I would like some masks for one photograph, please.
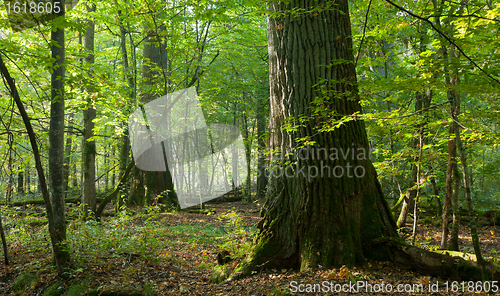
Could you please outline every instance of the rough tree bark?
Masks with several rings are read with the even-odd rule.
[[[366,258],[389,259],[389,251],[382,244],[372,245],[370,241],[377,238],[397,236],[395,222],[384,199],[374,168],[369,158],[369,147],[364,122],[354,118],[332,131],[321,132],[315,127],[334,112],[336,118],[361,112],[359,101],[352,49],[351,31],[347,0],[343,0],[317,14],[303,14],[297,17],[290,13],[292,8],[305,9],[329,5],[325,3],[319,4],[314,1],[292,1],[288,4],[274,3],[270,7],[280,17],[270,17],[268,24],[269,39],[271,113],[270,118],[270,150],[279,150],[283,154],[294,150],[298,138],[308,137],[316,143],[312,149],[313,153],[324,147],[331,153],[331,147],[350,155],[346,158],[296,159],[297,163],[291,170],[282,162],[275,164],[293,177],[271,171],[268,186],[267,201],[259,227],[259,234],[253,254],[238,270],[244,273],[258,265],[265,267],[275,267],[280,266],[299,267],[303,270],[320,266],[328,267],[345,265],[352,266],[363,262]],[[309,118],[296,132],[285,131],[284,126],[290,117],[298,119],[300,115]],[[321,117],[314,114],[310,107],[314,100],[322,102],[320,107],[328,109],[328,115]],[[314,167],[322,173],[312,179],[306,175]],[[338,166],[344,169],[344,174],[331,172],[324,167],[334,168]],[[359,178],[353,176],[353,168],[357,168]],[[357,157],[351,158],[351,148]],[[331,64],[335,60],[345,61]]]
[[[313,269],[320,265],[324,267],[352,266],[362,263],[367,259],[383,260],[390,259],[422,272],[443,275],[455,274],[476,279],[478,269],[455,258],[409,246],[401,242],[396,232],[396,225],[385,200],[374,168],[369,158],[369,146],[364,123],[355,114],[361,112],[352,50],[351,31],[347,0],[324,2],[292,0],[286,3],[271,3],[272,13],[268,20],[271,109],[270,120],[270,149],[281,151],[281,155],[297,154],[292,157],[284,157],[272,165],[276,171],[270,173],[266,203],[262,212],[262,218],[258,225],[259,232],[252,253],[242,261],[228,280],[236,279],[248,275],[256,268],[273,268],[290,267],[304,270]],[[328,122],[328,118],[339,119],[351,118],[332,130],[322,130]],[[297,150],[298,140],[314,142],[312,148]],[[312,8],[322,8],[313,12],[297,14],[291,11],[311,11]],[[475,271],[465,274],[460,272],[470,267]],[[327,149],[327,158],[316,152]],[[314,113],[313,103],[322,109]],[[332,157],[332,149],[339,151],[337,156]],[[333,174],[328,174],[326,167],[332,168]],[[338,167],[344,168],[343,174],[339,173]],[[293,162],[289,167],[287,161]]]

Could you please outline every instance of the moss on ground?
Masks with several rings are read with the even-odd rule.
[[[64,286],[59,283],[58,283],[51,285],[43,294],[43,296],[58,296],[63,295],[63,294],[65,290]]]
[[[13,290],[16,291],[21,291],[34,284],[38,281],[38,276],[34,274],[30,273],[26,273],[21,275],[15,279],[13,286]]]

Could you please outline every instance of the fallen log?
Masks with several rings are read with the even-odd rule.
[[[437,253],[407,244],[400,237],[385,237],[373,240],[369,243],[368,248],[381,244],[388,249],[390,256],[389,260],[399,267],[417,272],[421,274],[450,280],[485,281],[487,280],[500,281],[500,267],[484,260],[484,267],[479,266],[477,262],[467,261],[460,257]],[[214,269],[211,277],[211,281],[218,283],[223,281],[227,283],[252,275],[255,269],[269,268],[253,264],[247,256],[234,270],[228,270],[219,268]]]
[[[386,240],[385,242],[391,251],[392,255],[392,261],[398,266],[418,272],[422,274],[436,277],[440,277],[448,279],[473,280],[478,281],[484,280],[485,277],[489,279],[500,281],[500,272],[491,262],[486,262],[483,268],[475,262],[465,260],[460,257],[437,253],[407,244],[396,239],[391,238]]]

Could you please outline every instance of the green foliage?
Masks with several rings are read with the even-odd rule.
[[[255,226],[249,229],[245,228],[245,224],[243,220],[240,215],[233,210],[220,214],[220,220],[225,223],[224,226],[224,230],[223,243],[217,246],[221,249],[230,251],[232,258],[240,258],[250,253],[252,246],[252,241],[251,239],[256,232]]]
[[[89,289],[83,284],[75,284],[77,285],[72,285],[65,294],[65,296],[70,296],[85,295],[85,292]]]
[[[41,26],[13,33],[4,11],[0,12],[0,51],[15,79],[35,129],[45,171],[47,166],[50,80],[54,60],[50,55],[49,37],[52,27],[66,27],[66,113],[75,115],[66,125],[75,128],[64,136],[74,142],[70,154],[71,178],[69,195],[77,199],[79,192],[81,151],[82,111],[88,107],[88,98],[96,109],[97,175],[103,177],[96,183],[100,192],[107,192],[112,185],[112,175],[119,176],[119,139],[126,131],[127,118],[146,92],[159,96],[185,87],[194,79],[207,124],[224,123],[238,125],[245,133],[244,142],[253,160],[257,157],[256,121],[260,115],[267,126],[269,98],[266,5],[252,1],[130,1],[98,1],[96,13],[88,13],[83,4],[68,12],[66,20],[58,18],[49,26]],[[328,92],[322,85],[318,85],[318,95],[308,109],[311,115],[297,114],[286,119],[285,131],[296,131],[311,119],[318,123],[315,131],[327,133],[354,120],[364,120],[369,135],[373,161],[386,197],[393,203],[410,189],[408,182],[418,149],[415,144],[420,126],[427,141],[423,147],[421,182],[421,204],[430,205],[433,192],[430,180],[435,178],[439,197],[443,200],[448,140],[454,138],[447,133],[451,120],[447,91],[457,91],[461,97],[461,133],[474,180],[473,201],[476,210],[500,210],[500,165],[499,134],[500,86],[490,78],[500,79],[500,59],[498,31],[499,3],[470,1],[463,5],[448,1],[439,2],[401,1],[402,6],[421,16],[441,15],[428,18],[461,48],[460,56],[453,58],[451,44],[427,23],[416,19],[381,1],[349,1],[358,84],[363,113],[337,114],[327,105],[342,94]],[[200,244],[212,244],[231,251],[233,257],[242,257],[251,251],[251,240],[256,228],[246,228],[240,215],[232,210],[221,216],[222,226],[193,222],[188,225],[163,226],[158,220],[165,208],[157,203],[138,213],[124,208],[106,224],[93,221],[82,222],[81,208],[72,207],[67,215],[70,245],[75,265],[71,273],[72,278],[85,274],[85,265],[102,263],[101,257],[136,253],[141,260],[154,260],[158,247],[178,245],[194,250]],[[0,173],[0,199],[5,202],[9,191],[13,201],[35,200],[37,179],[32,153],[24,128],[7,90],[0,88]],[[9,248],[15,253],[23,248],[37,254],[47,254],[30,260],[25,269],[50,269],[48,262],[50,244],[44,212],[30,206],[16,208],[2,206]],[[167,63],[157,67],[158,74],[151,85],[145,82],[141,69],[151,63],[143,58],[144,37],[151,31],[155,32],[167,53]],[[95,65],[88,65],[83,60],[88,54],[79,42],[79,37],[86,29],[85,18],[96,23]],[[416,94],[432,90],[432,105],[422,113],[416,109]],[[16,181],[22,171],[29,182],[26,195],[17,191]],[[125,30],[128,69],[121,55],[120,26]],[[298,9],[288,12],[298,16],[313,14],[328,7]],[[315,144],[309,137],[300,137],[297,147]],[[500,213],[491,218],[500,225]],[[328,66],[346,62],[333,59]],[[255,161],[251,162],[251,173],[255,174]],[[165,257],[172,261],[179,260],[170,254]],[[208,267],[212,263],[202,262],[200,268]],[[465,54],[481,68],[475,67]],[[455,84],[448,83],[447,79],[456,80]],[[422,222],[433,222],[430,217]],[[135,83],[131,87],[128,78]],[[174,211],[174,205],[166,210]]]
[[[416,131],[419,125],[425,124],[424,136],[426,141],[421,162],[423,180],[435,177],[441,198],[444,196],[445,168],[441,165],[447,162],[448,127],[451,121],[447,94],[448,90],[458,91],[462,101],[460,124],[463,128],[461,134],[467,150],[467,156],[473,173],[480,182],[473,185],[474,207],[490,209],[498,206],[497,182],[493,181],[498,176],[497,151],[498,133],[494,132],[498,123],[498,100],[492,101],[499,95],[500,83],[490,81],[485,75],[499,76],[491,70],[491,65],[499,65],[500,57],[495,49],[498,39],[490,35],[496,22],[486,15],[497,15],[499,4],[493,4],[482,9],[477,6],[477,14],[465,16],[464,7],[446,2],[433,2],[437,7],[419,2],[412,6],[401,5],[415,14],[420,16],[441,15],[430,19],[438,29],[450,36],[462,51],[459,58],[453,57],[453,46],[427,23],[416,19],[403,12],[394,13],[395,8],[381,3],[372,2],[365,27],[366,15],[369,1],[350,1],[354,46],[358,54],[357,72],[364,114],[359,116],[365,120],[374,150],[375,165],[386,196],[395,202],[401,193],[405,193],[412,162],[418,151],[413,144],[418,135]],[[417,93],[431,90],[432,94],[431,106],[424,112],[416,112],[415,97]],[[433,195],[430,183],[422,183],[421,191]],[[472,66],[463,53],[478,64],[482,70]],[[459,74],[452,77],[453,85],[446,81],[454,72]],[[447,51],[448,59],[444,58],[443,51]],[[475,7],[478,3],[470,4]]]
[[[267,294],[267,296],[291,296],[290,291],[288,287],[279,288],[275,287],[273,287],[270,293]]]
[[[230,276],[233,270],[233,269],[226,265],[218,265],[213,268],[209,281],[211,283],[220,283],[226,279]]]
[[[162,260],[166,260],[174,264],[179,264],[184,261],[170,252],[164,252],[165,249],[184,250],[188,252],[196,252],[201,246],[205,248],[217,245],[232,250],[233,254],[240,256],[249,249],[249,240],[251,233],[244,228],[242,218],[234,211],[224,214],[224,228],[217,225],[193,221],[185,224],[166,226],[165,219],[174,214],[159,212],[155,207],[145,208],[141,211],[131,211],[124,208],[117,216],[107,219],[103,223],[90,220],[85,222],[80,219],[82,215],[82,207],[71,207],[68,215],[71,219],[68,224],[68,243],[72,256],[73,265],[66,276],[72,281],[77,281],[71,287],[62,289],[60,284],[50,286],[45,292],[49,295],[57,295],[62,291],[66,291],[64,295],[79,295],[91,287],[87,284],[78,284],[78,280],[86,278],[89,269],[99,266],[103,268],[109,268],[110,264],[108,260],[122,260],[135,263],[123,268],[121,276],[125,284],[134,282],[138,266],[145,263],[150,264]],[[6,207],[4,211],[8,215],[4,226],[8,235],[9,244],[16,248],[19,253],[40,254],[45,254],[25,265],[24,269],[35,272],[52,271],[52,264],[50,259],[48,231],[47,226],[36,224],[30,231],[30,222],[32,218],[39,214],[37,208],[29,207],[26,211],[15,210]],[[27,273],[17,279],[15,286],[20,291],[30,287],[36,282],[37,276],[31,273]],[[208,253],[204,253],[197,268],[201,270],[211,269],[214,265],[212,256]],[[236,242],[244,237],[243,243]],[[11,255],[17,256],[15,250]],[[144,287],[144,294],[148,290]]]
[[[51,285],[43,294],[43,296],[59,296],[63,294],[65,290],[63,286],[59,283],[58,283]],[[74,294],[69,294],[69,292],[65,295],[76,295],[73,293]],[[77,295],[81,295],[83,294],[79,294]]]

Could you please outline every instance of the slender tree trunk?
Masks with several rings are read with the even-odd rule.
[[[441,202],[439,196],[439,190],[436,183],[435,177],[431,177],[431,182],[435,204],[436,204],[436,209],[437,215],[439,218],[442,214],[442,207]]]
[[[121,10],[117,11],[120,29],[120,46],[125,75],[128,87],[128,96],[129,100],[125,103],[125,112],[128,116],[130,112],[130,106],[131,102],[135,101],[136,87],[134,76],[134,71],[130,68],[127,47],[126,34],[127,34]],[[119,153],[120,165],[120,175],[124,174],[128,165],[130,150],[130,141],[128,133],[128,123],[124,121],[123,125],[126,126],[125,130],[120,139],[120,149]],[[115,210],[117,212],[123,204],[122,193],[127,190],[125,184],[120,187],[121,193],[117,195],[117,198]],[[135,46],[132,41],[132,36],[130,42],[132,58]],[[113,170],[113,184],[115,184],[115,173]],[[116,0],[115,4],[118,8],[118,3]]]
[[[233,148],[232,146],[231,152],[232,156],[231,157],[232,162],[231,165],[231,170],[232,172],[236,172],[238,171],[238,160],[237,151],[234,146]],[[233,173],[232,176],[232,190],[234,194],[234,196],[237,200],[239,197],[239,189],[237,185],[240,181],[237,174]],[[237,121],[238,103],[234,101],[234,104],[233,126],[237,126]]]
[[[449,128],[450,139],[448,142],[448,163],[446,175],[446,194],[442,217],[442,225],[441,248],[456,251],[459,249],[458,244],[459,220],[458,205],[458,191],[460,187],[456,155],[457,151],[456,152],[458,140],[455,135],[455,129],[458,128],[457,124],[452,121]],[[451,79],[448,71],[449,67],[449,63],[448,50],[446,46],[442,46],[445,76],[445,81],[447,85],[452,86],[455,84],[455,79]],[[455,108],[458,99],[459,101],[458,93],[451,89],[447,90],[447,96],[450,106],[450,112],[452,113],[460,111]],[[452,231],[450,240],[448,245],[449,226],[448,223],[449,207],[450,203],[452,207]],[[453,48],[451,48],[451,54],[453,57]],[[453,188],[453,181],[455,185]]]
[[[455,128],[455,136],[457,140],[457,146],[462,168],[463,180],[464,187],[465,191],[465,196],[467,204],[470,224],[471,233],[474,250],[477,260],[478,264],[482,267],[484,267],[485,263],[481,253],[480,247],[480,243],[477,231],[477,225],[475,219],[475,215],[474,210],[472,205],[471,188],[471,178],[465,152],[460,135],[460,132],[458,124],[458,115],[460,108],[460,103],[458,94],[455,95],[456,100],[455,107],[455,111],[452,115],[454,120]],[[491,278],[489,276],[483,269],[483,280],[487,280]]]
[[[422,97],[422,106],[423,110],[427,110],[424,114],[424,121],[421,125],[419,132],[418,143],[417,147],[419,151],[417,166],[417,171],[416,194],[414,204],[413,223],[412,240],[412,244],[415,245],[416,238],[416,234],[418,222],[418,204],[420,196],[422,180],[422,174],[421,170],[422,164],[421,164],[423,156],[424,145],[428,144],[428,140],[426,136],[426,128],[429,118],[428,109],[430,105],[432,98],[432,90],[428,89]],[[423,42],[423,37],[420,42]]]
[[[246,186],[245,193],[247,202],[248,201],[252,201],[251,192],[251,148],[252,144],[250,140],[249,132],[248,119],[248,115],[246,111],[243,115],[242,113],[243,129],[244,144],[246,159],[247,171],[246,182]],[[245,94],[243,91],[243,98],[245,101]],[[235,173],[236,175],[236,171],[232,171]]]
[[[71,159],[72,145],[72,138],[71,134],[73,133],[73,122],[74,114],[70,114],[68,118],[68,129],[65,147],[64,162],[64,183],[65,197],[67,197],[69,184],[70,168]]]
[[[121,176],[125,173],[128,162],[130,150],[130,142],[128,136],[128,131],[126,135],[125,133],[120,137],[121,143],[120,150],[119,152],[120,170],[119,169]],[[124,185],[120,187],[120,192],[117,196],[116,202],[115,205],[115,213],[119,212],[124,203],[122,196],[126,191],[126,187],[125,183]],[[115,184],[114,181],[113,184]],[[132,194],[132,192],[129,193]]]
[[[448,250],[455,251],[459,251],[458,238],[460,223],[459,204],[459,200],[460,178],[458,168],[456,161],[456,141],[455,136],[453,140],[455,142],[453,146],[453,152],[452,159],[453,157],[452,171],[453,175],[452,180],[453,178],[454,187],[452,191],[451,203],[452,207],[452,226],[450,238],[448,246]],[[451,129],[454,131],[455,126]]]
[[[443,206],[442,215],[442,228],[440,249],[447,249],[449,230],[448,219],[449,211],[449,207],[451,203],[451,197],[453,193],[452,186],[452,180],[453,166],[456,166],[455,157],[455,140],[453,134],[453,123],[450,123],[449,132],[451,138],[448,142],[448,162],[446,174],[446,187],[445,198]]]
[[[2,242],[3,251],[4,255],[4,262],[7,267],[9,265],[9,261],[8,250],[6,239],[2,222],[2,217],[0,214],[0,234]]]
[[[109,157],[110,159],[110,153],[109,149],[106,149],[103,156],[103,167],[105,171],[104,176],[104,182],[105,184],[104,189],[106,193],[108,190],[109,176],[110,168],[113,166],[109,164],[110,162]],[[108,134],[107,127],[106,125],[103,132],[107,135]],[[99,172],[98,167],[97,167],[96,171]],[[98,177],[96,181],[98,182],[98,181],[100,177]]]
[[[24,171],[20,170],[18,173],[17,180],[17,191],[18,195],[24,195],[25,192],[24,187]]]
[[[459,93],[455,90],[450,90],[452,95],[449,96],[451,108],[451,112],[454,128],[455,140],[461,164],[463,179],[463,183],[468,211],[471,234],[474,251],[478,265],[482,268],[482,280],[490,280],[494,278],[493,274],[486,270],[486,263],[482,256],[480,246],[480,241],[478,236],[477,227],[474,210],[472,204],[472,198],[471,194],[472,184],[472,177],[467,163],[467,159],[460,133],[459,118],[461,102]],[[451,85],[456,85],[460,84],[460,78],[458,69],[454,67],[453,76],[451,80]],[[459,63],[459,54],[454,52],[454,48],[452,46],[451,55],[451,60],[456,63]],[[458,199],[456,205],[458,208]],[[458,226],[458,220],[457,222],[457,228]]]
[[[52,56],[54,60],[54,68],[51,77],[51,84],[52,88],[51,95],[51,102],[49,132],[49,175],[50,193],[52,203],[54,218],[53,238],[55,244],[59,244],[54,255],[58,271],[62,275],[66,270],[69,265],[70,259],[69,249],[66,240],[66,230],[64,192],[64,176],[63,172],[64,164],[62,155],[64,155],[64,128],[65,124],[64,117],[64,88],[65,66],[65,35],[63,27],[51,31],[51,41],[53,45],[51,46]],[[57,15],[64,18],[65,14],[65,0],[61,1],[61,12]]]
[[[460,179],[456,156],[456,151],[460,137],[457,138],[457,130],[459,133],[459,128],[458,123],[454,121],[451,124],[451,129],[454,134],[454,138],[453,149],[451,157],[453,162],[452,168],[454,187],[451,200],[452,206],[452,221],[453,221],[450,240],[449,241],[448,250],[459,251],[459,242],[458,237],[460,224],[459,203],[459,199]],[[454,118],[457,120],[460,112],[460,98],[458,92],[450,89],[448,92],[448,98],[450,102],[450,112],[455,114]],[[452,86],[459,84],[458,68],[453,65],[453,79],[450,79],[448,74],[447,77],[447,82]],[[455,49],[452,45],[450,52],[450,61],[455,62],[458,60],[454,53]],[[448,61],[448,55],[445,47],[443,56],[446,64]]]
[[[73,188],[77,188],[78,186],[78,172],[76,162],[74,162],[72,170],[73,172],[72,182],[72,186]]]
[[[413,158],[411,169],[411,177],[409,189],[407,192],[400,215],[397,222],[398,227],[402,227],[406,225],[406,220],[409,210],[413,208],[415,213],[416,213],[418,209],[415,205],[415,198],[418,194],[418,189],[420,185],[420,176],[421,172],[419,169],[421,162],[421,156],[415,155]],[[423,120],[417,124],[418,128],[414,131],[417,136],[414,142],[415,151],[422,152],[422,147],[419,146],[427,143],[425,136],[425,130],[428,120],[428,111],[425,111]],[[417,92],[415,99],[415,113],[429,108],[432,98],[432,93],[431,89],[428,89],[424,92]],[[419,52],[421,53],[426,50],[426,37],[425,24],[422,24],[421,31],[419,32],[420,38],[420,43]],[[414,216],[414,232],[416,226],[415,219],[418,218]],[[415,232],[412,237],[415,238]]]
[[[107,193],[108,190],[109,176],[109,169],[108,171],[109,163],[108,165],[109,159],[109,155],[107,151],[104,155],[104,160],[103,158],[104,166],[105,170],[106,168],[105,177],[104,175],[105,181],[104,180],[105,185],[104,189]]]
[[[424,144],[423,139],[423,132],[421,132],[419,136],[419,146],[418,144],[419,153],[417,167],[417,175],[416,190],[416,194],[414,204],[413,222],[412,239],[412,245],[415,245],[416,235],[416,231],[418,219],[418,203],[420,195],[421,173],[421,161],[423,152],[423,148],[422,145]]]
[[[6,203],[11,202],[12,194],[14,190],[14,180],[13,163],[13,159],[12,155],[13,151],[13,135],[9,133],[8,137],[9,153],[8,151],[9,157],[8,163],[9,169],[9,175],[8,184],[6,190],[6,197],[5,201]]]
[[[392,50],[391,45],[386,40],[382,40],[381,42],[384,48],[383,54],[385,58],[384,66],[379,71],[380,76],[382,77],[382,73],[385,79],[388,79],[389,71],[389,66],[394,65],[394,54]],[[400,189],[399,182],[396,177],[396,175],[392,175],[390,183],[391,185],[391,194],[393,198],[394,203],[397,203],[399,197],[401,193]],[[391,159],[395,153],[394,144],[394,140],[393,129],[389,127],[389,137],[390,155]],[[392,108],[391,100],[387,99],[389,95],[385,90],[382,94],[386,100],[387,112],[391,112]],[[395,171],[395,164],[396,163],[392,162],[392,167]]]
[[[267,167],[265,151],[266,151],[265,137],[266,127],[265,116],[264,112],[265,100],[259,99],[257,110],[257,120],[258,154],[258,165],[257,186],[256,199],[259,200],[265,198],[265,192],[268,180],[266,170]]]
[[[61,223],[61,217],[64,222],[64,199],[63,201],[62,213],[60,209],[60,200],[54,202],[55,198],[51,199],[47,185],[35,133],[31,124],[29,117],[19,96],[16,85],[2,59],[2,55],[0,55],[0,71],[3,75],[9,86],[10,92],[18,108],[26,128],[35,160],[35,166],[38,173],[38,187],[41,191],[47,214],[47,219],[49,223],[49,231],[54,257],[59,275],[63,276],[69,265],[70,261],[69,253],[66,247],[66,228],[64,223]],[[52,40],[65,41],[55,37],[62,32],[55,31]],[[62,200],[63,194],[59,192],[58,198]],[[52,136],[54,132],[49,130],[49,134]],[[59,66],[62,60],[57,59]],[[64,74],[64,72],[57,71],[60,74]],[[64,46],[63,48],[63,59],[64,57]],[[58,212],[54,213],[57,208]],[[65,16],[63,11],[62,16]]]
[[[458,170],[458,166],[459,165],[455,164],[453,170],[454,187],[451,202],[452,200],[452,227],[450,241],[450,245],[448,246],[449,250],[458,251],[458,234],[460,225],[459,202],[459,197],[460,183],[461,185],[460,179],[460,175]]]
[[[452,197],[454,196],[453,189],[453,181],[458,182],[456,177],[454,181],[454,172],[457,168],[456,159],[456,144],[457,140],[454,135],[455,124],[450,121],[449,131],[450,139],[448,142],[448,162],[446,174],[446,193],[442,216],[442,223],[441,248],[442,249],[458,250],[458,237],[453,241],[452,245],[448,246],[449,227],[448,222],[449,211],[450,203],[452,206],[454,227],[458,227],[456,218],[458,214],[454,212],[456,205],[452,204]],[[445,80],[448,85],[452,85],[450,79],[448,72],[448,51],[446,47],[442,47],[443,53],[443,58],[445,65],[444,69],[445,71]],[[450,110],[453,114],[454,110],[455,99],[454,97],[456,93],[451,90],[448,90],[447,95],[450,105]]]
[[[28,165],[26,171],[26,189],[28,194],[30,194],[32,193],[31,188],[31,175],[30,171],[31,171],[30,167],[30,163],[28,160]]]
[[[123,187],[132,169],[135,165],[134,161],[132,160],[128,165],[124,172],[119,181],[115,186],[113,191],[106,196],[100,204],[96,211],[96,219],[98,219],[99,220],[107,204],[113,199],[117,197],[120,192],[120,188]]]
[[[418,179],[418,172],[417,165],[420,161],[418,155],[414,155],[411,167],[411,175],[409,183],[409,188],[406,194],[403,204],[397,223],[398,228],[405,227],[408,213],[415,207],[414,203],[417,193],[416,186]],[[415,112],[421,111],[425,94],[426,93],[421,92],[417,92],[415,99]],[[415,134],[418,134],[419,138],[421,136],[422,128],[422,123],[418,123],[419,127],[415,130]],[[412,142],[415,149],[418,149],[419,142],[418,138]]]
[[[112,157],[111,164],[113,168],[112,173],[111,180],[111,184],[113,184],[113,186],[116,182],[116,144],[113,144],[112,149]]]
[[[452,136],[453,132],[453,123],[450,123],[449,132],[450,136],[450,140],[448,142],[448,164],[446,174],[445,201],[444,199],[442,214],[442,229],[440,249],[447,249],[449,231],[448,218],[452,195],[452,182],[453,162],[450,160],[453,155],[454,147],[453,149],[454,141]],[[445,2],[439,2],[439,4],[437,0],[432,0],[435,15],[434,19],[434,23],[442,30],[440,17],[443,13],[444,6],[443,3]],[[443,51],[444,71],[445,75],[445,81],[448,86],[450,83],[447,63],[448,65],[446,42],[441,37],[441,48]],[[448,91],[448,100],[450,100],[450,94]]]
[[[418,161],[416,156],[415,156],[411,165],[411,172],[409,184],[408,189],[405,195],[406,195],[404,199],[403,204],[397,223],[398,228],[404,227],[406,224],[407,217],[411,209],[414,208],[414,202],[416,194],[416,190],[415,185],[417,181],[417,167],[415,162]]]
[[[398,201],[398,197],[400,196],[400,192],[397,189],[397,184],[399,187],[398,181],[395,174],[394,173],[391,177],[391,194],[395,205]],[[389,138],[390,154],[390,158],[394,158],[393,157],[395,153],[394,145],[393,132],[392,128],[389,128]],[[392,112],[391,101],[387,100],[387,112]],[[385,79],[388,79],[387,74],[387,63],[386,61],[385,74]],[[393,170],[396,171],[395,166],[395,162],[391,161]]]
[[[123,18],[121,10],[118,10],[118,16],[120,28],[120,46],[125,75],[128,87],[128,98],[131,99],[125,103],[125,108],[128,111],[125,113],[129,113],[129,109],[130,101],[135,100],[135,89],[136,87],[132,70],[129,65],[129,61],[126,44],[126,34],[127,32],[123,23]],[[128,163],[130,148],[130,142],[128,132],[128,128],[126,128],[121,138],[120,161],[120,174],[123,174],[125,171]],[[128,126],[127,121],[123,125]],[[119,6],[118,4],[115,0],[115,5]],[[135,47],[131,43],[131,48]]]
[[[83,183],[82,202],[84,205],[84,219],[86,219],[89,211],[95,214],[96,208],[96,170],[95,166],[96,148],[93,129],[94,129],[94,125],[93,121],[96,117],[96,110],[93,105],[93,101],[92,97],[94,90],[92,87],[87,87],[90,96],[87,99],[87,110],[84,111],[84,127],[83,150]],[[95,24],[93,20],[87,20],[88,26],[84,36],[84,45],[88,53],[85,59],[87,67],[92,68],[94,63],[94,38]],[[89,4],[92,6],[87,6],[87,12],[91,13],[95,12],[96,8],[95,4]],[[93,69],[89,70],[90,81],[94,81]]]

